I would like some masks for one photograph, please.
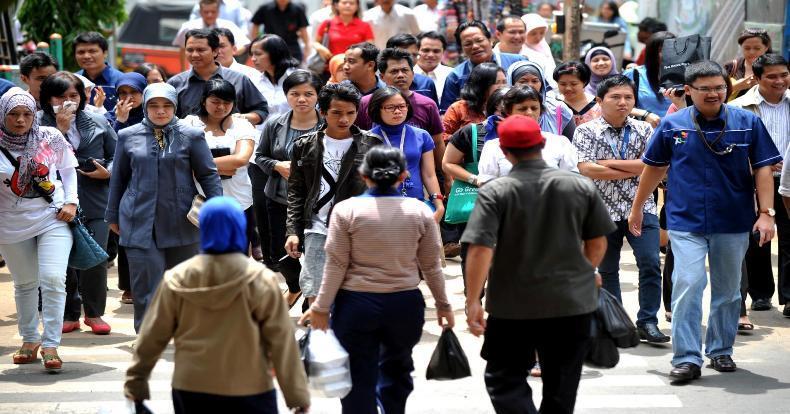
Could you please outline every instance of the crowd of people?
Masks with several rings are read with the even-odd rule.
[[[350,356],[352,391],[341,400],[344,413],[403,413],[412,388],[412,349],[420,341],[426,305],[418,286],[424,279],[432,294],[438,322],[445,330],[455,326],[441,268],[444,259],[460,255],[469,331],[485,337],[486,387],[496,412],[537,412],[525,376],[539,372],[543,382],[542,412],[572,412],[601,287],[621,300],[619,264],[625,238],[631,246],[639,273],[635,324],[643,342],[672,343],[671,380],[681,383],[699,378],[705,357],[718,372],[734,371],[733,345],[737,331],[754,329],[746,308],[747,295],[754,311],[770,310],[775,288],[785,316],[790,317],[790,167],[781,163],[790,143],[790,73],[785,58],[772,52],[767,32],[749,28],[738,39],[743,55],[723,65],[705,60],[688,65],[683,85],[662,85],[659,78],[664,40],[676,37],[652,17],[639,24],[639,41],[646,45],[634,63],[625,66],[607,46],[592,47],[579,61],[557,62],[546,43],[547,13],[505,16],[493,25],[471,18],[450,25],[433,0],[411,9],[387,0],[362,13],[358,0],[333,0],[308,18],[301,4],[277,0],[248,15],[235,0],[200,0],[174,40],[190,69],[174,75],[149,62],[125,74],[107,63],[108,41],[98,32],[79,33],[72,42],[79,72],[58,71],[58,61],[39,51],[23,57],[19,71],[27,89],[0,85],[0,252],[13,277],[21,348],[12,356],[15,364],[35,363],[39,353],[47,370],[63,369],[57,350],[63,334],[80,329],[80,320],[97,335],[113,330],[105,319],[108,266],[117,266],[122,303],[133,304],[136,339],[125,395],[138,402],[150,398],[147,381],[158,357],[172,338],[177,349],[172,399],[178,413],[212,406],[237,412],[276,412],[271,367],[289,407],[305,413],[311,404],[288,310],[304,297],[300,322],[322,330],[331,328]],[[111,259],[84,271],[68,267],[75,216]],[[478,193],[471,216],[448,223],[454,181]],[[702,350],[702,295],[707,283],[706,257],[710,264],[711,303]],[[773,283],[770,243],[776,231],[779,241],[778,286]],[[603,2],[601,20],[621,25],[615,2]],[[662,299],[670,336],[658,329]],[[465,58],[452,66],[449,49],[456,48]]]

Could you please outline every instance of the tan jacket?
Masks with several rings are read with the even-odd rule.
[[[172,382],[173,389],[229,396],[242,396],[260,394],[273,389],[271,367],[275,370],[280,387],[289,407],[309,407],[309,394],[304,370],[301,363],[291,320],[273,273],[260,264],[252,261],[239,252],[220,255],[198,255],[180,264],[166,273],[148,309],[135,346],[133,362],[127,371],[125,394],[135,400],[150,399],[148,380],[153,367],[172,337],[175,345],[175,367]]]

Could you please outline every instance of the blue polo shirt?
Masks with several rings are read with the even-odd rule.
[[[693,106],[666,116],[655,130],[642,157],[643,163],[653,166],[670,166],[668,177],[668,194],[666,203],[667,229],[705,234],[750,232],[756,220],[754,182],[751,170],[781,162],[782,158],[761,120],[751,112],[727,105],[723,105],[718,117],[708,122]],[[714,154],[701,140],[692,122],[692,115],[696,118],[709,143],[714,141],[725,125],[725,106],[726,110],[726,130],[721,140],[711,146],[718,152],[732,145],[732,153],[721,155]]]
[[[434,81],[430,78],[424,75],[419,74],[415,73],[413,79],[410,90],[420,94],[434,101],[438,107],[439,103],[436,87]]]
[[[115,68],[111,67],[105,62],[106,67],[95,79],[91,79],[85,72],[84,70],[81,70],[76,73],[87,78],[97,86],[101,86],[106,95],[103,107],[108,111],[113,111],[116,105],[118,99],[115,87],[116,83],[123,73]],[[93,104],[94,98],[97,90],[94,88],[90,97],[90,103]]]

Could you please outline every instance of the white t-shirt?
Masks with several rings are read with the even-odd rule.
[[[554,134],[548,133],[544,131],[542,134],[546,139],[546,144],[542,152],[542,156],[544,160],[550,166],[556,168],[574,172],[578,172],[578,161],[575,148],[566,137]],[[506,176],[512,168],[512,164],[506,159],[500,147],[498,138],[486,142],[481,153],[478,168],[480,180],[484,182],[499,177]]]
[[[0,244],[11,244],[30,239],[57,227],[67,224],[56,219],[57,210],[64,205],[65,201],[78,204],[76,173],[74,169],[78,163],[71,149],[66,147],[61,153],[54,153],[39,155],[35,161],[42,164],[41,171],[42,175],[33,179],[55,188],[51,195],[53,201],[51,205],[33,189],[21,196],[12,191],[11,184],[15,169],[7,157],[0,152]],[[57,178],[57,171],[61,171],[63,182]],[[22,154],[12,151],[11,155],[16,158]]]
[[[352,145],[354,139],[350,138],[339,140],[324,135],[323,142],[324,146],[323,159],[323,167],[336,182],[340,171],[342,160]],[[320,192],[318,198],[319,201],[331,192],[332,199],[321,206],[317,214],[313,215],[312,228],[305,229],[305,233],[312,233],[327,234],[327,224],[330,211],[335,203],[334,198],[334,185],[330,186],[330,183],[324,178],[322,173]]]
[[[252,124],[245,119],[238,117],[233,117],[233,122],[230,128],[226,132],[224,136],[216,136],[211,132],[206,132],[205,137],[209,148],[230,148],[231,154],[235,153],[236,144],[240,140],[251,140],[257,149],[259,138],[259,134]],[[235,174],[230,179],[222,179],[223,195],[230,197],[236,200],[241,206],[245,210],[253,204],[251,180],[248,175],[248,164],[237,169]],[[194,127],[205,128],[205,125],[197,115],[190,115],[183,119]]]

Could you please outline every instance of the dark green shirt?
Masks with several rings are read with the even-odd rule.
[[[582,242],[608,234],[616,229],[610,218],[605,205],[592,181],[578,174],[549,167],[543,159],[519,162],[509,175],[487,183],[480,190],[476,204],[462,238],[462,242],[496,248],[488,281],[486,307],[487,312],[494,317],[506,319],[532,319],[553,318],[585,314],[596,310],[598,294],[594,280],[595,270],[583,254]]]

